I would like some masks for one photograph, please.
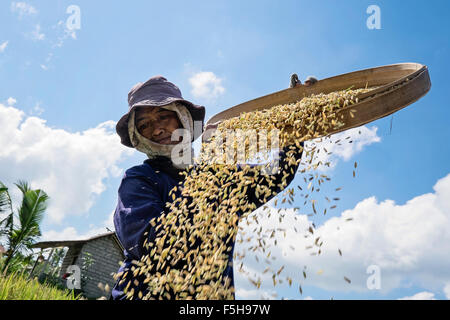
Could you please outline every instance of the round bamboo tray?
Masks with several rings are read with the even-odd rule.
[[[338,118],[344,123],[342,127],[329,131],[328,135],[363,125],[389,115],[413,103],[425,95],[430,90],[431,84],[427,66],[416,63],[401,63],[356,71],[324,79],[311,86],[305,86],[301,85],[283,90],[248,101],[225,110],[213,116],[207,121],[206,126],[221,121],[238,116],[242,113],[271,108],[276,105],[293,103],[311,94],[328,93],[350,88],[355,89],[370,87],[378,87],[372,91],[358,95],[359,102],[338,111]]]

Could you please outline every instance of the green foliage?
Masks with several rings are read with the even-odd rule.
[[[12,230],[13,218],[13,213],[12,204],[8,190],[8,189],[0,180],[0,212],[1,216],[6,215],[6,218],[0,220],[0,238],[7,235]]]
[[[0,300],[77,300],[81,297],[75,295],[73,291],[58,289],[47,283],[41,284],[35,279],[28,280],[24,274],[18,273],[13,273],[5,277],[0,276]]]
[[[53,254],[52,254],[50,259],[47,263],[39,264],[36,267],[33,273],[35,275],[39,274],[38,281],[41,283],[46,283],[63,290],[67,288],[66,284],[60,275],[61,265],[64,257],[67,250],[64,248],[54,248]]]
[[[42,284],[46,284],[61,290],[63,290],[67,289],[67,287],[65,283],[62,279],[58,274],[43,274],[39,276],[38,281],[38,282]]]
[[[88,252],[83,252],[82,260],[81,273],[81,284],[82,288],[84,287],[89,280],[91,280],[91,279],[87,274],[89,273],[87,272],[91,265],[95,263],[95,261],[92,257],[92,254]]]
[[[55,248],[55,250],[52,256],[52,258],[50,262],[50,265],[53,271],[51,272],[54,274],[58,273],[60,271],[61,265],[62,262],[67,251],[67,249],[65,248]]]
[[[32,256],[24,256],[22,253],[18,252],[9,260],[7,272],[9,274],[11,273],[24,272],[28,269],[32,269],[31,268],[33,264]],[[1,259],[0,257],[0,270],[3,270],[3,266],[6,260],[6,257],[2,257]]]
[[[8,189],[4,184],[0,182],[0,212],[7,217],[0,221],[0,236],[6,236],[8,248],[7,251],[7,259],[3,262],[2,272],[5,271],[15,256],[19,253],[29,252],[32,246],[41,235],[40,227],[46,208],[46,204],[49,198],[45,192],[39,189],[33,191],[27,182],[23,181],[18,181],[16,185],[22,193],[22,202],[15,216],[12,207],[12,205]]]

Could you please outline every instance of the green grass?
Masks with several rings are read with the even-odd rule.
[[[60,290],[47,284],[41,284],[35,279],[28,280],[26,276],[16,273],[5,276],[0,276],[0,300],[78,300],[70,290]]]

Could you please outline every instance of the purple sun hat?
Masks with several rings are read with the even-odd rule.
[[[121,139],[121,143],[128,147],[133,147],[128,132],[128,121],[130,113],[134,108],[139,107],[165,106],[174,102],[178,102],[186,106],[192,117],[194,124],[194,136],[192,142],[202,134],[205,115],[205,107],[203,106],[196,105],[184,99],[178,87],[162,76],[155,76],[143,83],[139,82],[132,88],[128,94],[128,101],[129,109],[128,113],[121,117],[116,126],[116,131]],[[199,126],[199,121],[201,121],[201,129]]]

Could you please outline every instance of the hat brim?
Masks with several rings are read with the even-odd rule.
[[[128,147],[133,148],[129,135],[128,130],[128,122],[131,111],[138,107],[153,107],[157,106],[159,107],[170,104],[174,102],[178,102],[183,104],[186,106],[192,117],[194,122],[197,121],[202,121],[201,133],[204,129],[205,108],[204,106],[196,105],[186,100],[182,99],[172,99],[168,100],[161,104],[157,104],[153,103],[152,104],[138,103],[134,105],[130,108],[129,112],[122,116],[120,120],[116,123],[116,133],[120,136],[122,144]],[[194,136],[192,142],[199,138]]]

